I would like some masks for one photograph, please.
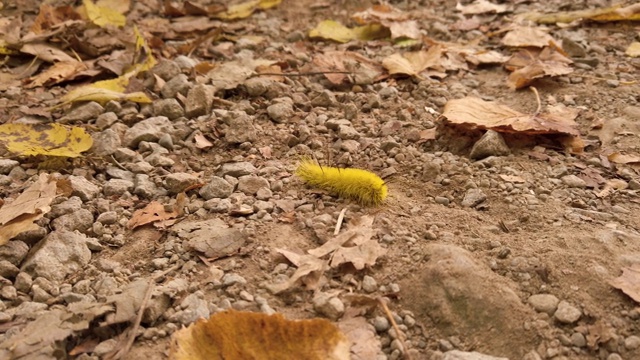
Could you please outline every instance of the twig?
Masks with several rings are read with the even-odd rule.
[[[338,235],[340,231],[341,226],[343,222],[345,214],[347,210],[346,206],[345,208],[342,209],[337,220],[337,222],[334,231],[334,235]]]
[[[155,287],[154,285],[155,279],[151,279],[149,283],[143,299],[138,313],[132,327],[129,329],[129,333],[127,335],[125,344],[114,353],[110,356],[106,357],[111,360],[116,360],[124,358],[131,348],[134,342],[145,310],[151,297],[152,292]]]
[[[378,297],[378,301],[386,315],[390,321],[399,341],[403,356],[404,360],[412,360],[411,355],[407,351],[404,345],[404,334],[400,332],[399,328],[392,315],[386,303],[382,297]]]
[[[111,157],[115,164],[120,168],[126,171],[127,171],[129,170],[122,165],[122,164],[117,161],[113,155],[111,155]]]
[[[542,106],[541,104],[541,100],[538,92],[536,88],[532,86],[530,86],[529,89],[534,92],[537,102],[537,108],[534,114],[534,116],[536,116],[540,114]]]

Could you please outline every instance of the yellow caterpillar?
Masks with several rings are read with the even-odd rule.
[[[296,170],[296,174],[308,184],[328,191],[340,197],[352,199],[366,206],[376,206],[382,203],[386,197],[388,191],[387,186],[384,181],[377,175],[366,170],[350,168],[323,167],[308,159],[304,159],[300,164]]]

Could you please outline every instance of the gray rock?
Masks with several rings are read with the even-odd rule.
[[[338,130],[339,126],[343,125],[346,126],[352,126],[352,124],[349,120],[343,119],[330,119],[325,122],[325,125],[328,129],[336,131]]]
[[[165,294],[158,294],[150,299],[143,315],[142,321],[144,324],[151,325],[153,324],[164,315],[171,305],[171,297]]]
[[[135,179],[135,186],[133,192],[136,195],[146,198],[154,198],[163,195],[167,190],[157,187],[156,184],[150,179],[149,175],[143,174],[136,174]]]
[[[178,93],[186,96],[189,90],[193,85],[185,74],[178,74],[165,83],[161,91],[162,96],[166,99],[171,98],[175,98]]]
[[[627,106],[621,110],[623,111],[622,112],[631,119],[633,120],[640,121],[640,106]]]
[[[110,353],[115,350],[117,345],[118,345],[118,341],[115,339],[109,339],[99,343],[93,350],[92,354],[98,357],[99,358],[101,358],[109,353]]]
[[[187,173],[174,173],[168,175],[165,179],[165,188],[171,193],[176,194],[182,192],[187,188],[196,184],[199,180],[194,175]]]
[[[0,298],[3,299],[11,301],[17,299],[17,291],[15,287],[10,285],[4,285],[0,290]]]
[[[129,163],[141,160],[142,156],[137,152],[131,149],[123,147],[116,150],[114,154],[115,159],[122,163]]]
[[[223,222],[217,219],[209,220],[186,222],[181,223],[173,227],[179,237],[185,239],[184,245],[186,249],[199,252],[210,258],[217,258],[231,255],[237,252],[246,242],[246,237],[240,229],[230,228]]]
[[[226,273],[221,279],[223,286],[227,287],[232,285],[239,284],[243,285],[247,283],[246,279],[238,274],[234,273]]]
[[[0,159],[0,174],[6,175],[10,173],[10,172],[14,167],[19,166],[19,162],[14,160],[8,159]]]
[[[544,312],[551,315],[555,312],[558,306],[559,300],[556,296],[549,294],[535,294],[528,297],[528,302],[536,311],[540,312]]]
[[[474,207],[480,204],[485,201],[487,197],[481,189],[476,189],[472,188],[467,190],[461,204],[464,207]]]
[[[246,175],[254,174],[256,172],[256,168],[252,164],[248,162],[229,162],[222,165],[220,169],[220,176],[224,176],[239,177]]]
[[[531,318],[535,316],[533,310],[522,302],[517,294],[513,291],[514,283],[497,274],[487,265],[476,260],[474,254],[457,246],[433,243],[423,244],[423,250],[429,259],[417,277],[409,276],[401,286],[407,289],[406,294],[411,294],[406,303],[409,310],[428,315],[431,321],[438,324],[438,329],[446,334],[465,334],[465,342],[482,343],[485,349],[507,349],[504,355],[514,359],[520,359],[524,354],[523,350],[530,346],[530,339],[535,334],[534,330],[527,330],[518,322],[511,321],[515,318]],[[499,333],[511,335],[508,337],[494,336]]]
[[[360,134],[353,126],[349,125],[339,125],[338,128],[337,132],[339,137],[344,140],[352,139],[356,139],[360,138]]]
[[[95,125],[98,129],[103,130],[108,128],[114,124],[118,121],[118,117],[116,113],[109,111],[105,108],[106,112],[98,116],[96,120]]]
[[[574,188],[585,188],[586,186],[586,182],[582,179],[575,175],[566,175],[561,178],[562,182],[566,184],[568,186]]]
[[[264,95],[268,90],[273,82],[273,80],[267,78],[261,77],[254,77],[245,81],[243,85],[248,95],[252,97],[256,97]]]
[[[378,285],[376,281],[373,277],[372,277],[368,275],[363,276],[362,284],[362,288],[365,292],[370,293],[377,291]]]
[[[108,211],[98,215],[96,221],[105,225],[108,225],[116,223],[118,219],[118,214],[114,211]]]
[[[187,56],[183,55],[179,55],[174,59],[175,63],[179,66],[181,70],[185,71],[189,71],[194,68],[197,64],[196,60]]]
[[[84,177],[80,176],[70,175],[68,178],[71,184],[72,190],[72,196],[76,196],[80,198],[84,202],[92,200],[99,194],[100,188],[96,185],[92,183]]]
[[[15,265],[19,266],[23,260],[27,255],[29,251],[29,246],[25,242],[17,240],[13,240],[15,241],[10,241],[4,245],[0,247],[0,259],[6,260]]]
[[[157,116],[139,122],[134,125],[125,132],[123,141],[126,146],[132,148],[136,148],[141,141],[157,142],[162,135],[166,133],[171,133],[175,131],[175,128],[168,118],[163,116]]]
[[[92,134],[93,144],[90,151],[97,156],[108,156],[114,154],[116,150],[122,146],[120,136],[112,129],[106,129],[104,131]]]
[[[66,115],[58,120],[59,123],[85,122],[96,119],[98,116],[104,112],[104,108],[96,102],[91,101],[77,106],[73,109]]]
[[[258,176],[252,175],[247,175],[239,177],[238,182],[237,189],[242,192],[248,195],[255,195],[258,191],[260,189],[264,188],[268,189],[270,185],[267,179]]]
[[[166,117],[171,120],[175,120],[176,119],[184,116],[185,111],[180,103],[176,99],[172,98],[168,98],[166,99],[158,99],[153,102],[153,113],[157,116],[162,116]]]
[[[111,179],[104,184],[103,191],[104,195],[109,196],[115,195],[116,196],[122,196],[125,192],[130,191],[134,189],[134,184],[132,181],[121,179]]]
[[[325,293],[319,293],[314,297],[313,302],[312,300],[314,309],[317,313],[330,319],[335,321],[341,318],[344,313],[345,309],[344,303],[337,297],[331,296]]]
[[[640,346],[640,337],[633,335],[629,336],[624,339],[624,345],[627,350],[634,350],[639,348]]]
[[[54,298],[51,295],[37,285],[34,284],[31,289],[32,301],[42,303],[47,303],[50,299]]]
[[[577,347],[585,347],[587,343],[584,335],[578,332],[576,332],[572,334],[570,338],[573,345]]]
[[[86,237],[80,233],[63,230],[56,230],[48,235],[33,248],[21,269],[35,277],[41,276],[51,281],[58,282],[63,281],[66,276],[79,270],[88,264],[91,258],[91,252],[87,247],[85,243]]]
[[[335,96],[331,91],[327,90],[323,90],[321,93],[311,99],[311,105],[315,107],[323,107],[327,108],[332,106],[337,103],[336,97]]]
[[[238,144],[246,142],[252,142],[257,140],[257,132],[255,127],[254,127],[252,118],[245,112],[241,111],[230,111],[223,117],[223,121],[229,126],[225,131],[225,140],[232,144]]]
[[[267,113],[272,120],[277,123],[287,122],[294,114],[294,110],[291,102],[282,102],[276,103],[271,105],[267,107]]]
[[[215,198],[226,198],[230,196],[235,187],[221,177],[213,176],[209,183],[202,187],[199,191],[200,196],[202,196],[205,200],[209,200]]]
[[[557,320],[561,323],[566,324],[571,324],[576,322],[581,318],[582,312],[577,308],[571,305],[565,301],[561,301],[558,305],[558,307],[553,316]]]
[[[388,319],[386,317],[382,316],[376,316],[373,321],[373,325],[375,329],[378,333],[383,333],[389,330],[390,328],[390,323]]]
[[[473,146],[470,153],[470,158],[478,160],[491,156],[505,156],[510,154],[511,152],[509,148],[506,144],[501,134],[492,130],[488,130]]]
[[[161,153],[155,152],[145,158],[145,162],[146,161],[150,164],[155,167],[169,167],[174,165],[175,164],[174,160],[168,157],[164,156]]]
[[[12,279],[17,276],[20,271],[20,270],[17,266],[6,260],[0,260],[0,276],[8,279]]]
[[[188,93],[185,103],[185,112],[187,117],[192,118],[208,114],[210,113],[213,105],[214,93],[214,89],[212,86],[201,84],[197,84]]]
[[[56,218],[68,214],[78,211],[82,208],[82,200],[78,197],[74,196],[58,204],[53,205],[48,215],[52,218]]]
[[[42,315],[48,309],[48,305],[40,303],[29,301],[25,301],[16,307],[10,308],[6,311],[9,314],[13,317],[19,318],[34,319]]]
[[[458,350],[451,350],[444,353],[441,359],[444,360],[510,360],[505,357],[497,357],[476,352],[466,352]]]
[[[181,73],[181,69],[174,61],[163,59],[161,59],[151,70],[152,73],[158,75],[162,80],[168,81],[176,76]]]
[[[33,279],[32,276],[25,272],[19,272],[16,277],[14,283],[15,288],[19,291],[26,294],[30,292],[31,287],[33,283]]]
[[[93,215],[90,210],[84,209],[80,209],[80,210],[61,216],[53,220],[52,227],[56,230],[64,230],[73,231],[77,230],[81,232],[84,232],[90,228],[91,228],[94,221]]]

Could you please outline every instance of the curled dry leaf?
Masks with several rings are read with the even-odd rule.
[[[392,75],[398,74],[411,76],[421,78],[424,71],[430,68],[442,72],[445,70],[441,67],[441,62],[443,51],[443,47],[439,45],[435,45],[430,47],[428,51],[423,50],[414,52],[409,52],[402,55],[397,53],[389,56],[382,60],[382,64],[388,71]]]
[[[640,264],[634,264],[630,267],[626,267],[622,268],[623,274],[618,277],[609,281],[610,284],[614,287],[621,290],[635,301],[640,303]]]
[[[512,30],[506,33],[501,42],[504,45],[512,47],[537,47],[542,48],[554,43],[557,48],[557,45],[553,37],[548,34],[546,30],[536,27],[517,26]]]
[[[286,282],[271,284],[267,286],[269,291],[275,294],[282,292],[291,288],[301,279],[307,286],[310,289],[317,287],[320,279],[327,266],[327,261],[323,260],[311,255],[303,255],[282,249],[277,249],[275,250],[283,255],[293,264],[298,268],[295,272]]]
[[[46,213],[50,211],[50,204],[56,195],[57,183],[55,178],[47,174],[41,174],[37,182],[29,187],[12,202],[3,206],[0,210],[0,245],[6,244],[9,240],[23,232],[36,229],[39,228],[34,222],[43,217]]]
[[[332,83],[336,85],[342,85],[347,79],[351,79],[357,84],[367,85],[382,79],[384,70],[381,65],[355,52],[347,51],[329,51],[316,55],[313,59],[313,70],[320,72]]]
[[[375,5],[368,9],[354,14],[352,17],[357,23],[361,25],[373,23],[379,23],[388,28],[392,39],[420,39],[422,35],[420,29],[418,22],[410,19],[408,14],[389,5],[383,4],[379,5]]]
[[[269,315],[259,313],[243,312],[229,310],[212,315],[209,319],[202,319],[186,328],[176,332],[172,337],[170,358],[174,360],[236,360],[253,359],[276,360],[350,360],[349,350],[350,346],[349,340],[330,321],[323,319],[315,319],[294,321],[285,319],[281,314]]]
[[[134,229],[137,227],[157,222],[164,221],[176,218],[180,215],[178,210],[174,210],[169,212],[165,210],[165,206],[157,201],[151,201],[146,207],[142,209],[136,210],[127,224],[128,229]]]
[[[378,258],[387,252],[376,240],[370,240],[356,246],[350,247],[341,247],[334,252],[329,265],[334,268],[346,263],[350,263],[354,266],[356,270],[361,270],[368,266],[373,266]]]
[[[367,41],[390,37],[390,32],[388,28],[380,24],[373,23],[354,28],[349,28],[338,22],[331,20],[326,20],[321,22],[313,29],[309,30],[309,38],[329,40],[344,43],[354,40],[358,40]]]
[[[471,128],[490,129],[500,132],[531,134],[562,134],[578,136],[577,124],[574,120],[580,110],[562,107],[549,108],[546,113],[536,114],[524,114],[498,103],[487,101],[474,97],[467,97],[460,99],[454,99],[447,102],[440,120],[451,123],[466,126]]]

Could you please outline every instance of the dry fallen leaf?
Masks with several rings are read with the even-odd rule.
[[[370,84],[382,78],[384,70],[380,64],[361,55],[355,52],[347,51],[328,51],[317,55],[313,59],[313,71],[322,72],[327,79],[332,83],[336,85],[341,85],[348,79],[352,79],[354,83],[364,85]]]
[[[622,267],[623,274],[618,277],[609,281],[610,284],[614,287],[621,290],[635,301],[640,303],[640,264],[634,264],[629,267]]]
[[[445,71],[444,70],[441,65],[441,61],[443,50],[442,46],[438,45],[435,45],[430,47],[428,51],[423,50],[415,52],[409,52],[402,55],[397,53],[389,56],[382,60],[382,64],[388,71],[392,75],[396,74],[407,75],[420,78],[425,70],[431,68],[441,72]]]
[[[374,23],[361,26],[354,28],[349,28],[336,21],[330,20],[326,20],[321,22],[314,28],[309,31],[309,37],[313,39],[319,39],[330,40],[342,43],[345,43],[354,40],[358,40],[367,41],[390,37],[390,30],[383,25]]]
[[[11,152],[21,155],[39,155],[69,157],[80,157],[81,153],[90,149],[93,143],[92,137],[85,132],[83,128],[75,127],[70,128],[56,123],[44,124],[32,124],[10,123],[0,125],[0,143],[4,146]]]
[[[553,37],[551,37],[545,29],[534,27],[517,26],[512,30],[506,33],[501,42],[504,45],[512,47],[537,47],[541,48],[553,43],[557,48],[557,45]]]
[[[460,99],[454,99],[447,102],[442,115],[440,119],[450,123],[467,126],[472,128],[491,129],[500,132],[531,134],[564,134],[578,136],[577,124],[574,120],[580,110],[563,107],[549,108],[546,113],[536,114],[524,114],[498,103],[487,101],[474,97],[467,97]]]
[[[365,215],[350,222],[348,230],[343,232],[329,240],[319,247],[306,251],[311,255],[321,258],[335,251],[348,242],[358,245],[362,244],[370,240],[373,235],[375,235],[375,231],[372,228],[374,217],[369,215]]]
[[[358,24],[362,25],[374,23],[378,23],[389,29],[391,39],[420,39],[422,35],[419,24],[416,20],[410,20],[408,14],[387,4],[381,4],[379,5],[375,5],[370,8],[355,14],[352,17]]]
[[[382,247],[376,240],[370,240],[356,246],[348,247],[341,247],[334,252],[329,265],[334,268],[346,263],[352,263],[356,270],[361,270],[368,266],[369,267],[375,265],[377,259],[388,251]]]
[[[640,3],[636,3],[622,8],[621,5],[617,5],[605,8],[596,8],[565,12],[549,13],[543,14],[535,12],[523,14],[519,17],[539,23],[549,24],[562,23],[570,23],[579,20],[591,20],[603,22],[628,20],[626,21],[640,20]]]
[[[338,324],[338,326],[343,333],[348,337],[352,344],[351,349],[351,360],[368,360],[376,358],[381,347],[380,341],[376,335],[375,328],[362,316],[342,319]]]
[[[259,313],[243,312],[229,310],[212,315],[209,319],[202,319],[184,329],[177,331],[172,337],[170,358],[174,360],[241,360],[250,359],[273,360],[348,360],[350,343],[346,337],[330,321],[323,319],[315,319],[294,321],[285,319],[281,314],[269,315]]]
[[[282,249],[277,249],[275,250],[283,255],[293,264],[298,268],[293,275],[286,281],[281,283],[269,284],[267,287],[269,291],[275,294],[282,292],[291,288],[301,279],[307,286],[307,288],[312,289],[318,285],[320,278],[327,267],[327,261],[323,260],[311,255],[303,255]]]
[[[508,5],[502,5],[494,4],[488,1],[484,0],[477,0],[472,3],[466,6],[459,3],[458,2],[456,6],[456,10],[460,11],[466,15],[472,15],[490,13],[503,13],[509,11]]]
[[[529,85],[535,80],[547,76],[559,76],[569,74],[573,72],[573,68],[568,66],[574,62],[559,52],[557,48],[551,47],[544,47],[542,50],[530,48],[521,51],[513,55],[504,65],[508,70],[513,71],[510,75],[507,82],[512,89],[520,89]]]
[[[615,153],[612,153],[607,157],[610,162],[619,164],[640,163],[640,156],[618,152],[613,152]]]
[[[264,10],[275,7],[280,4],[282,0],[250,0],[245,2],[229,6],[223,11],[211,14],[212,17],[224,20],[233,20],[245,18],[250,16],[256,11],[260,9]]]
[[[0,245],[4,245],[12,238],[25,231],[36,229],[39,227],[33,223],[50,211],[50,205],[56,194],[57,183],[55,178],[47,174],[41,174],[37,182],[29,187],[12,202],[3,206],[0,210]]]
[[[626,55],[632,57],[640,57],[640,42],[632,42],[628,47],[625,52]]]
[[[142,209],[136,210],[129,221],[128,220],[127,227],[130,229],[134,229],[137,227],[156,222],[163,221],[175,218],[179,216],[179,212],[176,210],[170,211],[172,212],[167,212],[164,205],[156,201],[151,201],[146,207]]]
[[[110,6],[103,0],[103,5],[95,4],[90,0],[83,0],[83,4],[88,18],[95,24],[101,27],[112,26],[121,27],[125,25],[126,21],[126,17],[122,13],[118,12],[118,9]]]

